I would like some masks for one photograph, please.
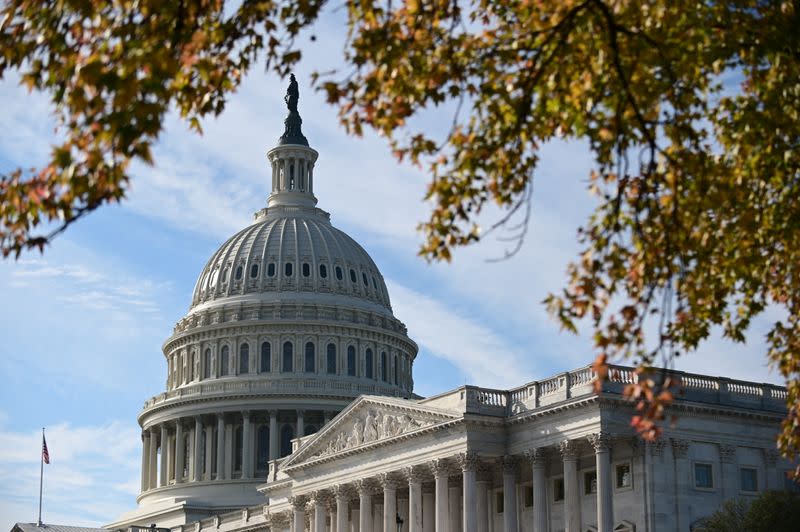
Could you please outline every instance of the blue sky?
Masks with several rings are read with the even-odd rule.
[[[269,173],[265,156],[283,130],[285,81],[255,68],[220,118],[204,122],[205,134],[200,138],[172,116],[155,152],[156,167],[134,166],[131,191],[122,205],[106,207],[72,227],[41,255],[33,252],[0,263],[0,375],[4,384],[0,396],[0,530],[9,530],[14,522],[36,520],[41,426],[46,426],[52,464],[45,467],[44,521],[53,523],[99,525],[134,507],[139,483],[140,442],[136,416],[144,401],[163,390],[167,372],[160,346],[187,310],[196,277],[217,247],[267,203]],[[456,254],[452,264],[428,264],[416,256],[420,238],[415,229],[430,207],[423,202],[426,173],[393,160],[383,140],[371,134],[360,140],[343,134],[333,109],[309,88],[309,72],[341,63],[342,30],[340,13],[326,16],[316,29],[317,41],[305,43],[306,59],[297,71],[301,90],[300,109],[307,138],[320,155],[314,176],[318,206],[332,213],[332,222],[365,246],[385,276],[396,316],[407,324],[410,336],[421,346],[414,370],[416,392],[426,396],[467,383],[506,388],[590,363],[593,355],[588,337],[561,333],[540,302],[563,285],[565,264],[577,254],[576,230],[594,206],[585,186],[592,160],[586,147],[576,142],[546,145],[536,180],[532,219],[525,246],[512,260],[487,262],[502,255],[507,244],[492,238]],[[54,123],[45,98],[21,89],[12,76],[0,83],[0,101],[7,103],[0,117],[0,171],[42,164],[48,154]],[[767,318],[753,323],[751,344],[740,346],[713,337],[701,351],[678,361],[679,369],[765,382],[781,382],[765,365],[762,339]],[[419,124],[434,128],[447,122],[447,108],[421,117]]]

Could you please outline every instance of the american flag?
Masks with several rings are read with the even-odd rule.
[[[44,462],[44,463],[49,464],[50,462],[49,454],[45,438],[43,433],[42,454],[42,458]]]

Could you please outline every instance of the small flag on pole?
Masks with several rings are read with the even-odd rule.
[[[50,464],[50,461],[49,454],[44,434],[43,433],[42,452],[42,458],[45,464]]]

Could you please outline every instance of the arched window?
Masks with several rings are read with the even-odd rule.
[[[293,274],[293,263],[289,262],[288,262],[286,263],[285,264],[285,272],[284,272],[286,277],[291,277]]]
[[[239,355],[239,374],[249,374],[249,344],[244,343],[240,346]]]
[[[309,277],[310,275],[310,265],[307,263],[303,263],[302,266],[302,275],[305,277]]]
[[[260,361],[260,372],[271,372],[271,347],[270,343],[265,341],[261,344]]]
[[[356,376],[356,352],[354,346],[348,346],[347,355],[347,374],[350,376]]]
[[[260,471],[264,471],[268,469],[269,451],[269,429],[268,425],[264,424],[259,427],[257,434],[257,446],[256,469]]]
[[[259,265],[256,263],[251,266],[250,273],[250,277],[255,279],[258,275]]]
[[[292,449],[292,445],[291,440],[294,439],[294,431],[293,427],[289,424],[285,424],[281,429],[281,451],[280,456],[283,457],[291,454]]]
[[[221,348],[220,363],[220,376],[225,376],[229,375],[230,368],[229,367],[229,349],[227,345],[226,345]]]
[[[356,284],[357,280],[356,274],[355,270],[351,269],[350,270],[350,274],[351,282]]]
[[[368,287],[368,279],[366,273],[363,273],[362,271],[362,277],[364,286],[367,287]]]
[[[319,267],[319,273],[321,278],[326,278],[327,276],[327,268],[325,264],[320,264]]]
[[[337,372],[336,347],[332,342],[327,345],[327,373],[332,374],[338,373]]]
[[[381,354],[381,377],[384,382],[388,382],[388,376],[387,355],[384,350]]]
[[[305,363],[304,368],[305,372],[316,372],[316,367],[315,346],[313,342],[307,342],[305,345]]]
[[[267,269],[267,273],[268,277],[274,277],[276,272],[276,268],[275,263],[269,263]]]
[[[243,426],[239,426],[235,429],[234,440],[234,471],[242,471],[243,446]]]
[[[243,273],[243,267],[240,265],[236,267],[235,274],[235,279],[237,280],[241,280]]]
[[[206,348],[204,355],[204,359],[203,378],[206,379],[210,378],[211,374],[211,352],[210,348]]]
[[[366,351],[365,372],[367,378],[373,378],[373,352],[369,347]]]
[[[283,353],[282,368],[282,372],[293,372],[293,346],[291,342],[287,341],[283,345]]]
[[[335,273],[337,280],[341,281],[343,278],[343,274],[342,270],[340,266],[336,266],[335,269]]]
[[[396,354],[394,357],[393,364],[394,384],[397,385],[398,383],[398,358]]]

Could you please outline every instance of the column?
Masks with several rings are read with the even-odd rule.
[[[517,502],[516,491],[516,475],[517,461],[515,457],[507,455],[502,458],[503,476],[504,532],[518,532]]]
[[[436,459],[429,464],[435,480],[435,532],[448,532],[448,510],[449,506],[448,499],[448,487],[449,465],[444,459]]]
[[[577,460],[578,456],[577,445],[574,441],[564,440],[559,445],[559,449],[562,455],[564,474],[564,488],[565,492],[564,513],[565,532],[579,532],[581,523],[580,498],[577,468]]]
[[[224,414],[221,413],[217,415],[217,447],[216,480],[225,480],[225,423]]]
[[[720,464],[720,485],[723,500],[734,498],[738,495],[739,489],[739,479],[738,470],[736,462],[736,445],[719,444]]]
[[[479,468],[476,472],[476,478],[477,496],[476,505],[477,523],[476,528],[477,532],[489,532],[489,523],[490,515],[488,502],[489,490],[491,484],[490,469]]]
[[[338,515],[336,511],[336,502],[329,497],[326,502],[326,506],[329,518],[330,523],[329,532],[337,532],[337,527]]]
[[[588,435],[589,442],[595,450],[597,483],[597,520],[598,532],[612,532],[613,528],[612,480],[611,476],[610,449],[611,442],[610,435],[604,432]]]
[[[270,419],[269,434],[270,439],[269,448],[269,460],[276,460],[279,456],[279,437],[277,425],[277,411],[273,410],[269,412]]]
[[[140,491],[143,492],[149,489],[149,463],[150,441],[150,436],[148,431],[142,431],[142,450],[141,473],[141,482]]]
[[[176,451],[174,465],[174,478],[176,484],[182,482],[183,478],[185,451],[185,446],[183,442],[183,426],[181,421],[179,418],[176,422],[175,443],[175,447]]]
[[[154,428],[149,429],[150,437],[149,463],[148,484],[148,489],[153,489],[157,487],[157,471],[158,449],[158,435]]]
[[[203,463],[202,448],[202,440],[204,437],[202,419],[200,416],[195,416],[195,424],[193,436],[193,454],[192,481],[198,481],[202,480]]]
[[[371,532],[372,528],[371,503],[371,486],[364,480],[358,480],[356,484],[359,496],[359,503],[360,507],[359,514],[359,528],[360,532]]]
[[[546,482],[545,468],[546,466],[546,456],[543,448],[533,448],[525,452],[526,456],[531,463],[532,469],[533,512],[533,532],[547,532],[548,528],[547,509]]]
[[[477,532],[477,502],[476,469],[479,464],[477,454],[470,452],[460,454],[458,460],[462,471],[463,495],[463,532]]]
[[[205,472],[203,476],[205,480],[212,480],[213,448],[213,430],[211,425],[205,432],[205,450]]]
[[[778,481],[783,480],[778,476],[778,472],[776,466],[779,454],[776,448],[765,448],[763,450],[765,469],[765,476],[764,489],[771,490],[783,489],[783,483]]]
[[[397,485],[395,480],[389,474],[381,474],[379,478],[381,484],[383,488],[383,532],[397,532],[397,525],[396,521],[397,509],[397,504],[396,491]]]
[[[448,528],[449,532],[461,532],[462,519],[461,500],[462,489],[459,483],[450,487],[450,482],[448,479]],[[460,480],[453,479],[456,483]]]
[[[435,488],[433,484],[426,485],[423,485],[422,502],[422,528],[423,532],[435,532]]]
[[[336,532],[348,532],[349,529],[348,524],[348,493],[345,487],[346,486],[338,485],[333,487],[336,503]]]
[[[326,518],[325,499],[324,494],[319,492],[314,494],[312,499],[314,511],[314,532],[326,532]]]
[[[167,484],[167,464],[168,434],[166,425],[162,422],[160,429],[161,429],[160,440],[160,451],[161,453],[159,479],[159,486],[162,487]]]
[[[304,416],[305,410],[298,410],[296,414],[297,414],[296,435],[297,438],[304,436]]]
[[[242,479],[248,479],[252,477],[251,467],[252,459],[251,436],[251,432],[250,411],[243,411],[242,414],[243,419],[242,442]]]
[[[360,527],[360,508],[354,508],[351,513],[351,532],[360,532],[359,525]]]
[[[690,442],[684,439],[671,439],[672,452],[675,462],[675,496],[677,512],[676,518],[678,523],[678,530],[689,530],[691,518],[688,511],[689,502],[687,499],[692,489],[692,474],[690,470],[688,459],[688,453]]]
[[[404,474],[408,482],[409,492],[409,509],[408,520],[406,528],[407,532],[423,532],[423,515],[422,480],[422,475],[418,466],[413,466],[404,468]]]
[[[289,501],[293,509],[293,528],[294,532],[305,532],[305,506],[307,501],[306,497],[298,496],[296,497],[290,497]]]

